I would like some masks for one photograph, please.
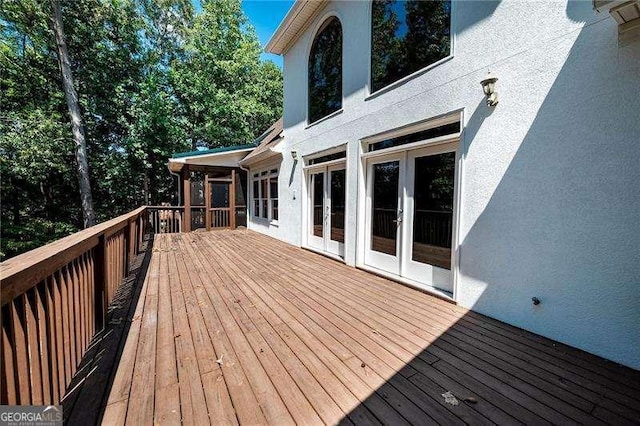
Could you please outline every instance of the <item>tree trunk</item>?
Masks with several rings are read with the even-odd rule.
[[[144,178],[143,176],[144,182],[143,180],[144,194],[144,199],[145,205],[150,205],[150,196],[149,181],[148,168],[147,170],[145,166]]]
[[[82,119],[77,94],[73,82],[73,78],[64,34],[61,10],[59,0],[51,0],[52,10],[52,20],[54,32],[57,44],[57,51],[63,86],[71,120],[73,136],[75,147],[79,187],[81,199],[84,225],[85,228],[95,224],[95,216],[90,185],[86,143]]]

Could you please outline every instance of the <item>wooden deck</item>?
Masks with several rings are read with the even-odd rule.
[[[131,322],[111,387],[103,399],[105,424],[236,424],[279,424],[496,424],[631,424],[640,422],[640,373],[461,308],[412,289],[248,230],[156,235],[149,267],[140,294],[133,306]],[[449,404],[443,395],[450,391],[458,405]]]

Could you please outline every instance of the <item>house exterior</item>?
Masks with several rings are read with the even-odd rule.
[[[640,108],[640,42],[636,42],[638,1],[597,2],[443,1],[437,2],[297,1],[265,48],[284,57],[284,116],[261,139],[259,148],[238,163],[247,172],[248,228],[415,287],[500,320],[635,368],[640,369]],[[493,95],[487,98],[480,83],[490,74],[496,78]]]

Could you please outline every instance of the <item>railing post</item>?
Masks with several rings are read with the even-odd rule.
[[[138,251],[140,251],[144,240],[144,236],[146,231],[146,219],[148,216],[148,210],[145,210],[143,214],[138,219],[139,224],[138,227],[138,233],[137,238]]]
[[[106,302],[106,292],[107,282],[106,276],[107,266],[106,239],[104,233],[99,239],[98,245],[94,249],[94,276],[95,290],[94,294],[95,300],[95,315],[96,331],[102,330],[106,324],[106,313],[107,309]]]
[[[128,222],[125,234],[126,242],[127,260],[126,264],[127,268],[126,272],[127,276],[131,269],[131,266],[135,258],[135,240],[136,242],[135,233],[135,227],[136,219],[129,219]]]

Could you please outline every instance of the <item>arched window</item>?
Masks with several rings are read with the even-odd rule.
[[[430,1],[416,0],[399,1],[395,0],[373,0],[372,4],[371,53],[371,93],[378,90],[448,56],[450,52],[450,29],[451,7],[450,0],[434,0]]]
[[[320,28],[314,40],[310,52],[308,70],[308,121],[312,123],[342,108],[342,30],[340,22],[337,18],[331,17],[326,20]]]

